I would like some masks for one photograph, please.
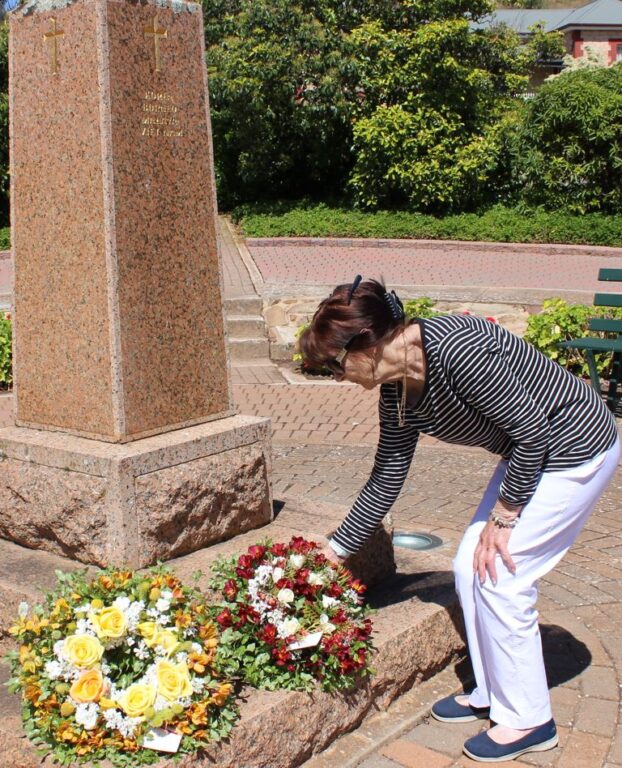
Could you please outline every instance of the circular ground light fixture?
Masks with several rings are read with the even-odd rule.
[[[393,536],[393,542],[394,546],[414,550],[429,550],[440,546],[444,543],[441,538],[432,534],[416,532],[395,532]]]

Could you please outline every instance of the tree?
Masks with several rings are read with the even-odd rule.
[[[561,208],[578,213],[593,211],[618,214],[622,208],[622,63],[608,68],[579,69],[546,82],[527,105],[515,128],[511,146],[513,171],[516,185],[527,203],[555,210]]]
[[[350,166],[351,104],[348,95],[348,83],[353,81],[353,66],[342,34],[334,24],[325,23],[306,4],[280,0],[240,0],[228,5],[227,12],[212,25],[211,8],[206,26],[209,45],[207,53],[219,199],[226,206],[246,200],[293,197],[311,194],[328,195],[337,193]],[[216,36],[215,29],[224,35],[218,42],[212,42]]]
[[[507,28],[479,29],[473,24],[493,10],[489,0],[211,0],[204,0],[217,177],[221,204],[284,197],[352,195],[361,206],[396,205],[435,212],[474,206],[485,200],[496,167],[497,125],[501,113],[527,85],[527,74],[537,58],[540,41],[526,46]]]

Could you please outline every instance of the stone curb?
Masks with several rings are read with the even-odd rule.
[[[424,284],[418,285],[394,283],[390,285],[404,298],[414,298],[425,296],[438,301],[515,304],[531,307],[539,307],[546,298],[559,297],[571,302],[592,304],[594,293],[589,291],[578,291],[566,289],[543,289],[502,286],[428,285]],[[293,297],[318,298],[325,298],[336,285],[332,283],[321,284],[285,283],[272,282],[265,284],[262,293],[264,300],[289,299]]]
[[[342,736],[329,747],[303,764],[300,768],[333,768],[338,765],[342,768],[354,768],[372,756],[389,743],[411,730],[429,717],[432,704],[438,699],[459,693],[463,690],[465,682],[458,677],[452,665],[405,693],[384,712],[375,713],[364,720],[356,731]]]
[[[362,238],[318,238],[310,237],[254,238],[250,237],[246,239],[247,246],[254,247],[298,246],[325,246],[340,247],[409,249],[416,248],[442,247],[444,251],[467,251],[471,250],[497,252],[501,250],[508,250],[515,253],[517,249],[548,255],[592,255],[600,257],[622,257],[622,251],[620,247],[586,245],[572,245],[560,243],[537,243],[474,241],[427,239],[384,239]]]

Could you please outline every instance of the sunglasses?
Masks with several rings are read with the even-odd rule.
[[[345,371],[343,366],[343,362],[349,350],[350,345],[359,334],[358,333],[351,337],[348,341],[334,358],[325,361],[325,366],[330,370],[334,377],[341,377],[345,375]],[[348,292],[347,305],[350,305],[354,293],[362,281],[362,277],[359,273],[354,279]]]

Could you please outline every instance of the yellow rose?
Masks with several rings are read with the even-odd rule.
[[[113,700],[102,696],[98,702],[101,709],[112,709],[117,707],[117,703]]]
[[[100,669],[91,669],[80,676],[72,685],[69,693],[73,700],[80,703],[96,702],[101,697],[104,683]]]
[[[159,631],[159,625],[154,622],[143,622],[138,624],[136,628],[138,632],[145,640],[146,646],[153,647],[156,643],[156,638]]]
[[[64,654],[71,664],[80,668],[87,668],[92,667],[99,662],[103,654],[104,649],[100,642],[97,638],[90,635],[71,635],[65,639],[64,648]]]
[[[158,693],[164,698],[169,701],[173,701],[179,698],[192,695],[192,688],[188,668],[184,662],[177,664],[162,660],[156,665],[156,672],[158,687]]]
[[[176,648],[179,643],[179,639],[176,633],[169,630],[160,630],[155,637],[155,644],[160,646],[170,653]]]
[[[89,617],[96,630],[98,637],[103,638],[118,638],[123,636],[126,630],[127,623],[125,616],[121,610],[113,605],[102,609],[96,613],[91,613]]]
[[[146,710],[153,706],[156,696],[156,690],[153,685],[137,683],[130,686],[119,699],[118,703],[126,714],[130,717],[140,717],[144,715]]]

